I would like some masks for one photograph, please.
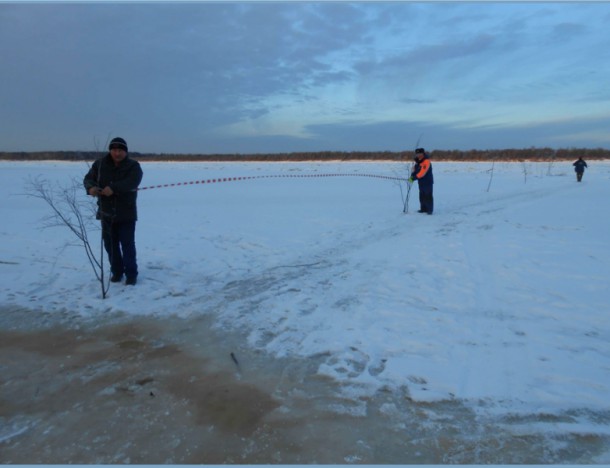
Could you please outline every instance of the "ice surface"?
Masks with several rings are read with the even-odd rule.
[[[396,181],[366,177],[270,178],[141,190],[137,236],[140,275],[136,288],[113,284],[105,300],[81,246],[66,228],[40,229],[50,208],[41,200],[26,196],[28,177],[42,176],[54,186],[68,186],[73,178],[80,182],[87,169],[86,163],[40,162],[0,162],[1,219],[0,236],[0,305],[20,306],[54,313],[95,318],[112,311],[138,315],[211,315],[217,328],[246,330],[249,345],[279,357],[324,356],[317,372],[345,383],[346,397],[372,395],[381,388],[405,388],[414,401],[471,401],[481,412],[510,414],[557,413],[577,409],[604,410],[610,393],[610,329],[608,316],[610,264],[610,219],[606,205],[610,195],[610,162],[591,162],[582,183],[576,182],[570,163],[495,163],[489,190],[491,163],[433,163],[435,174],[435,215],[418,215],[417,186],[411,192],[409,213],[403,215],[401,193]],[[396,163],[143,163],[143,187],[214,178],[271,175],[359,174],[406,175],[406,167]],[[608,420],[597,426],[586,417],[578,426],[583,433],[608,434]],[[90,238],[100,240],[95,224]]]

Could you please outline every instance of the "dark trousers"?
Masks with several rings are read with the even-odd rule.
[[[434,206],[433,197],[433,190],[432,186],[425,187],[419,186],[419,195],[420,207],[421,211],[431,214],[433,213]]]
[[[578,183],[579,182],[581,181],[583,176],[583,172],[578,172],[576,173],[577,179]]]
[[[110,261],[112,274],[122,276],[124,273],[127,278],[137,278],[138,272],[136,257],[135,234],[136,221],[114,222],[107,218],[103,218],[101,222],[102,226],[102,233],[105,249],[108,255]]]

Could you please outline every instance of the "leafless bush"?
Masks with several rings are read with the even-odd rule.
[[[491,187],[493,176],[494,175],[495,161],[492,162],[492,167],[487,171],[490,175],[489,184],[488,182],[487,192],[489,192]]]
[[[84,189],[81,183],[74,178],[69,186],[61,186],[53,187],[50,182],[40,177],[36,177],[29,180],[26,184],[26,195],[43,200],[51,209],[51,214],[43,219],[43,228],[49,228],[61,226],[66,227],[77,238],[84,249],[88,260],[101,287],[102,297],[105,298],[108,290],[104,280],[103,255],[103,244],[100,237],[100,256],[96,256],[88,235],[88,227],[92,227],[96,209],[91,199],[83,199]]]

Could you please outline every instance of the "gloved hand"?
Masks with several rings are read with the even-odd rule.
[[[414,182],[414,178],[412,177],[411,176],[408,180],[409,183],[413,183]]]

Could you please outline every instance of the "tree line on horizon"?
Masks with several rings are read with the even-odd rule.
[[[130,156],[140,161],[187,162],[191,161],[218,162],[273,162],[332,161],[409,161],[414,154],[410,151],[397,152],[387,151],[354,151],[350,152],[332,151],[315,152],[270,153],[240,154],[191,154],[169,153],[147,153],[129,152]],[[554,161],[576,160],[581,157],[586,160],[593,160],[610,159],[610,149],[596,148],[571,148],[563,149],[541,148],[528,148],[526,149],[466,150],[434,150],[429,153],[431,159],[439,161]],[[41,152],[0,152],[0,160],[21,161],[43,161],[47,160],[68,161],[92,161],[107,153],[96,151],[45,151]]]

